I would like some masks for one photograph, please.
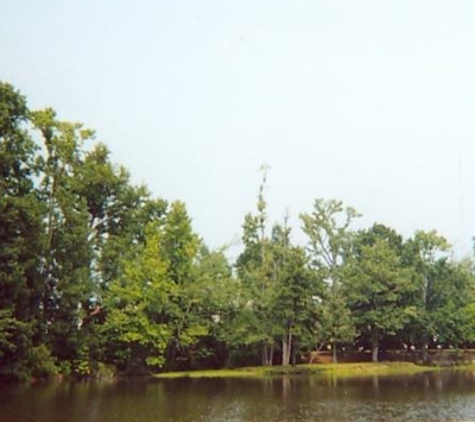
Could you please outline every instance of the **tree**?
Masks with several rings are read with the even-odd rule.
[[[177,287],[173,282],[168,273],[170,263],[161,251],[162,231],[158,224],[151,223],[147,226],[145,243],[139,254],[126,261],[123,273],[120,278],[111,283],[106,305],[109,310],[104,328],[106,333],[110,337],[115,337],[125,348],[117,344],[116,357],[125,361],[129,366],[129,370],[133,371],[142,366],[145,360],[149,365],[164,366],[166,357],[166,348],[173,335],[169,322],[171,313],[175,312],[175,306],[171,300],[176,294]]]
[[[336,351],[338,343],[343,343],[353,340],[354,332],[349,315],[349,310],[346,304],[340,288],[343,280],[343,270],[352,235],[350,228],[352,223],[359,215],[356,210],[350,207],[345,207],[341,201],[332,199],[327,201],[323,199],[317,199],[314,204],[314,210],[310,213],[305,213],[300,216],[303,223],[303,230],[309,240],[309,248],[312,258],[312,263],[315,269],[328,284],[328,290],[325,296],[323,317],[325,317],[324,327],[326,331],[326,339],[332,346],[334,363],[337,359]]]
[[[276,293],[273,308],[273,320],[281,339],[282,365],[289,365],[291,361],[295,364],[298,351],[300,346],[307,346],[308,338],[315,336],[315,321],[318,317],[319,298],[322,294],[322,285],[308,266],[308,258],[303,248],[284,245],[282,261],[276,268],[278,272],[277,276]],[[279,256],[279,249],[275,255]]]
[[[172,299],[177,311],[170,323],[173,334],[167,346],[167,362],[169,369],[179,354],[185,354],[187,349],[199,340],[200,336],[205,335],[208,331],[199,319],[195,318],[195,311],[200,301],[201,292],[194,273],[194,267],[200,245],[200,239],[193,231],[190,218],[187,213],[185,205],[181,202],[172,203],[164,221],[162,241],[162,252],[170,264],[168,268],[168,275],[178,289],[178,294]]]
[[[0,82],[0,303],[0,353],[2,364],[0,371],[4,376],[27,377],[35,370],[31,357],[38,343],[35,334],[37,313],[42,289],[41,277],[39,271],[43,238],[42,215],[42,206],[35,187],[37,148],[27,130],[30,113],[25,100],[10,84]]]
[[[436,321],[440,318],[435,318],[439,312],[444,306],[441,295],[445,296],[443,289],[447,286],[448,266],[449,262],[447,253],[450,247],[448,241],[434,231],[427,232],[421,231],[417,231],[412,239],[409,240],[407,246],[408,253],[407,254],[409,261],[419,276],[418,283],[418,287],[415,292],[414,303],[417,308],[418,312],[413,322],[411,333],[414,341],[417,345],[425,350],[428,346],[430,341],[437,336],[438,329]]]
[[[432,339],[432,344],[437,343],[446,347],[460,347],[472,343],[475,337],[473,314],[474,292],[475,283],[473,269],[473,263],[469,260],[464,260],[460,262],[450,262],[445,265],[437,279],[434,286],[435,294],[432,301],[439,303],[439,307],[430,311],[435,322],[430,326],[435,330]]]
[[[261,361],[263,365],[268,366],[272,365],[274,352],[274,339],[277,334],[272,315],[276,291],[276,271],[271,242],[266,231],[267,215],[267,206],[264,196],[264,190],[267,179],[268,167],[264,165],[261,169],[263,175],[257,199],[257,215],[246,214],[243,226],[243,236],[244,250],[237,259],[236,266],[238,275],[241,281],[242,289],[240,313],[236,319],[239,324],[236,328],[234,342],[241,343],[247,346],[258,346],[261,350]]]
[[[111,283],[107,301],[109,310],[106,325],[109,334],[120,332],[120,337],[127,346],[127,353],[122,349],[125,360],[134,361],[139,365],[145,361],[150,365],[156,365],[170,369],[177,363],[178,358],[189,360],[189,350],[209,331],[209,320],[203,316],[208,295],[205,284],[206,280],[198,273],[197,263],[200,240],[192,230],[191,223],[183,203],[174,201],[170,206],[164,217],[154,222],[145,237],[144,247],[139,246],[129,255],[124,264],[124,274]]]
[[[231,343],[238,345],[242,344],[248,347],[260,347],[262,365],[272,366],[274,350],[275,325],[272,318],[272,310],[275,293],[275,285],[272,278],[272,263],[270,243],[267,238],[262,239],[259,234],[258,218],[248,214],[245,219],[243,239],[245,243],[245,248],[242,254],[238,257],[236,265],[241,287],[239,298],[239,315],[236,316]]]
[[[93,132],[83,128],[82,124],[59,121],[53,109],[32,112],[32,123],[41,134],[44,145],[44,154],[39,159],[40,172],[38,191],[44,206],[43,222],[45,229],[45,238],[42,254],[41,273],[43,284],[40,313],[37,318],[41,325],[41,334],[44,342],[58,359],[70,362],[74,367],[74,362],[78,362],[80,352],[85,344],[84,331],[80,329],[85,313],[85,306],[92,294],[93,290],[91,267],[94,257],[94,252],[89,223],[90,218],[81,183],[80,170],[83,163],[83,143],[92,138]]]
[[[409,261],[418,275],[418,282],[414,297],[414,303],[418,310],[409,333],[413,342],[424,350],[431,346],[440,345],[459,345],[468,340],[467,334],[471,331],[469,319],[466,318],[466,312],[470,314],[469,305],[473,299],[473,270],[471,261],[454,262],[449,258],[450,246],[448,241],[434,230],[428,232],[417,231],[413,238],[409,240],[407,249]]]
[[[205,367],[218,368],[225,365],[228,355],[228,349],[226,341],[228,331],[233,326],[233,312],[236,300],[239,294],[237,282],[232,273],[231,267],[225,255],[225,247],[217,250],[210,250],[205,245],[201,245],[194,266],[193,274],[194,280],[195,301],[193,313],[194,317],[201,329],[205,328],[202,335],[188,348],[187,364],[189,368],[201,368]]]
[[[365,243],[368,233],[362,232],[355,240],[357,252],[345,270],[345,278],[344,287],[356,326],[359,332],[364,335],[368,335],[371,345],[373,362],[378,361],[379,343],[384,336],[393,334],[402,329],[414,313],[414,307],[406,305],[405,296],[415,288],[412,282],[413,275],[410,268],[404,267],[401,262],[401,258],[386,238],[378,238],[369,244]]]

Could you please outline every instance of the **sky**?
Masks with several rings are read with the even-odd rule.
[[[316,198],[338,198],[364,215],[354,227],[367,227],[378,221],[409,237],[417,230],[435,229],[452,243],[457,258],[471,253],[475,224],[475,2],[452,0],[325,1],[315,0],[166,1],[140,0],[0,0],[0,80],[10,82],[26,96],[31,108],[53,107],[61,119],[81,122],[96,130],[96,139],[110,147],[112,160],[128,168],[135,183],[145,183],[155,197],[185,201],[195,229],[212,248],[231,243],[230,255],[237,254],[244,214],[255,211],[262,164],[270,165],[265,191],[270,225],[289,215],[296,243],[305,244],[298,214],[311,211]]]

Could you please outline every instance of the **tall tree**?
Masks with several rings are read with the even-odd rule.
[[[171,368],[175,363],[177,356],[186,354],[187,349],[199,340],[200,336],[205,335],[208,331],[199,319],[194,318],[197,305],[200,301],[200,289],[196,282],[194,269],[200,245],[200,239],[194,232],[184,203],[178,201],[172,203],[164,221],[162,243],[162,251],[169,263],[168,275],[177,287],[178,294],[172,299],[177,311],[170,323],[173,333],[167,347],[167,367]]]
[[[301,219],[303,223],[303,230],[309,240],[309,250],[311,254],[313,266],[328,284],[328,288],[324,304],[326,308],[323,314],[325,318],[324,326],[327,332],[327,340],[332,346],[334,363],[337,359],[337,344],[353,340],[354,332],[349,315],[349,310],[342,295],[341,286],[343,279],[343,270],[352,235],[350,227],[352,223],[359,215],[353,207],[345,207],[342,202],[334,199],[329,200],[317,199],[314,204],[313,212],[301,214]]]
[[[145,362],[150,365],[164,366],[166,358],[166,348],[172,337],[172,328],[169,324],[171,314],[176,312],[172,299],[176,294],[177,286],[168,274],[170,263],[161,250],[163,231],[157,223],[151,223],[147,226],[145,243],[137,256],[133,255],[125,262],[123,273],[109,286],[109,293],[106,298],[106,304],[108,311],[104,331],[108,338],[112,338],[116,342],[114,349],[114,360],[127,364],[128,370],[132,372],[142,368]]]
[[[276,292],[273,307],[273,321],[281,338],[282,365],[288,365],[295,362],[300,347],[307,346],[308,338],[316,335],[314,330],[316,326],[315,321],[319,316],[319,299],[322,295],[322,285],[308,266],[308,258],[304,249],[292,246],[284,246],[282,261],[279,264],[279,250],[274,252],[274,259],[276,263]]]
[[[51,108],[32,113],[32,122],[41,135],[44,144],[45,154],[40,161],[41,175],[39,190],[45,209],[44,223],[45,227],[45,239],[41,269],[44,286],[41,308],[44,340],[49,346],[54,355],[63,360],[76,361],[84,340],[80,328],[80,324],[84,315],[84,306],[92,294],[91,263],[94,256],[87,204],[81,193],[82,187],[79,175],[83,160],[82,146],[85,141],[91,139],[93,135],[92,131],[83,128],[82,124],[59,121]]]
[[[197,274],[196,268],[200,241],[192,229],[191,221],[182,202],[173,202],[163,218],[153,223],[145,239],[145,244],[127,258],[124,265],[125,273],[111,283],[107,302],[110,309],[106,324],[108,333],[121,332],[120,337],[127,346],[129,360],[143,361],[170,369],[176,364],[177,358],[188,359],[187,353],[209,330],[209,319],[203,317],[208,292],[205,291],[205,279]],[[114,303],[120,304],[117,308]]]
[[[38,269],[40,261],[43,237],[43,229],[41,219],[42,207],[35,187],[37,148],[27,130],[29,114],[25,99],[9,84],[0,82],[0,268],[0,352],[2,364],[0,368],[0,374],[22,377],[27,376],[35,369],[31,367],[31,358],[38,344],[35,337],[35,321],[42,289],[41,278]]]
[[[262,166],[262,180],[259,190],[257,201],[257,215],[247,214],[243,225],[243,236],[244,250],[238,258],[236,264],[238,275],[242,283],[243,293],[241,297],[241,311],[237,321],[241,322],[241,327],[236,329],[236,333],[242,333],[240,341],[248,346],[258,345],[261,351],[261,361],[264,366],[272,365],[274,352],[274,339],[276,335],[275,326],[272,322],[273,305],[276,292],[276,273],[273,262],[271,241],[267,232],[267,206],[264,196],[264,191],[267,179],[268,166]]]
[[[355,240],[356,253],[345,270],[345,290],[356,326],[360,334],[368,336],[371,344],[373,362],[378,361],[379,345],[382,338],[388,335],[394,335],[397,331],[402,329],[415,313],[414,307],[407,304],[405,300],[407,294],[415,289],[411,268],[402,265],[401,257],[387,238],[382,238],[376,233],[371,233],[371,229],[367,232],[361,232]],[[370,238],[371,242],[366,241]]]

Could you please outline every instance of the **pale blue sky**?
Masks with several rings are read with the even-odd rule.
[[[127,166],[136,182],[145,182],[157,197],[185,200],[197,231],[214,248],[239,236],[244,213],[254,211],[261,163],[271,165],[266,193],[272,222],[281,219],[288,208],[298,242],[305,239],[299,232],[298,213],[310,211],[315,197],[339,198],[363,213],[362,226],[380,221],[409,236],[417,229],[436,229],[453,243],[459,256],[471,251],[471,238],[475,233],[475,1],[336,1],[241,1],[0,0],[0,78],[11,82],[26,95],[32,108],[52,106],[62,119],[82,121],[97,131],[97,139],[109,145],[113,160]]]

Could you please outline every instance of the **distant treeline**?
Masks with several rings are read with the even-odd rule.
[[[377,360],[379,348],[467,347],[475,342],[474,266],[472,260],[453,261],[449,242],[435,231],[418,231],[407,240],[390,227],[380,224],[356,232],[351,225],[360,214],[340,201],[317,199],[312,209],[300,215],[303,230],[309,241],[305,248],[294,245],[286,219],[269,226],[264,190],[267,174],[264,167],[255,211],[243,217],[242,234],[243,250],[234,264],[228,261],[223,250],[210,250],[194,231],[184,203],[153,198],[146,187],[133,185],[126,169],[112,162],[106,145],[94,142],[94,132],[77,123],[60,121],[52,109],[31,111],[22,95],[8,83],[0,83],[0,377],[18,379],[54,375],[93,376],[111,367],[128,372],[233,366],[287,364],[297,361],[303,352],[323,348],[371,348],[373,360]]]

